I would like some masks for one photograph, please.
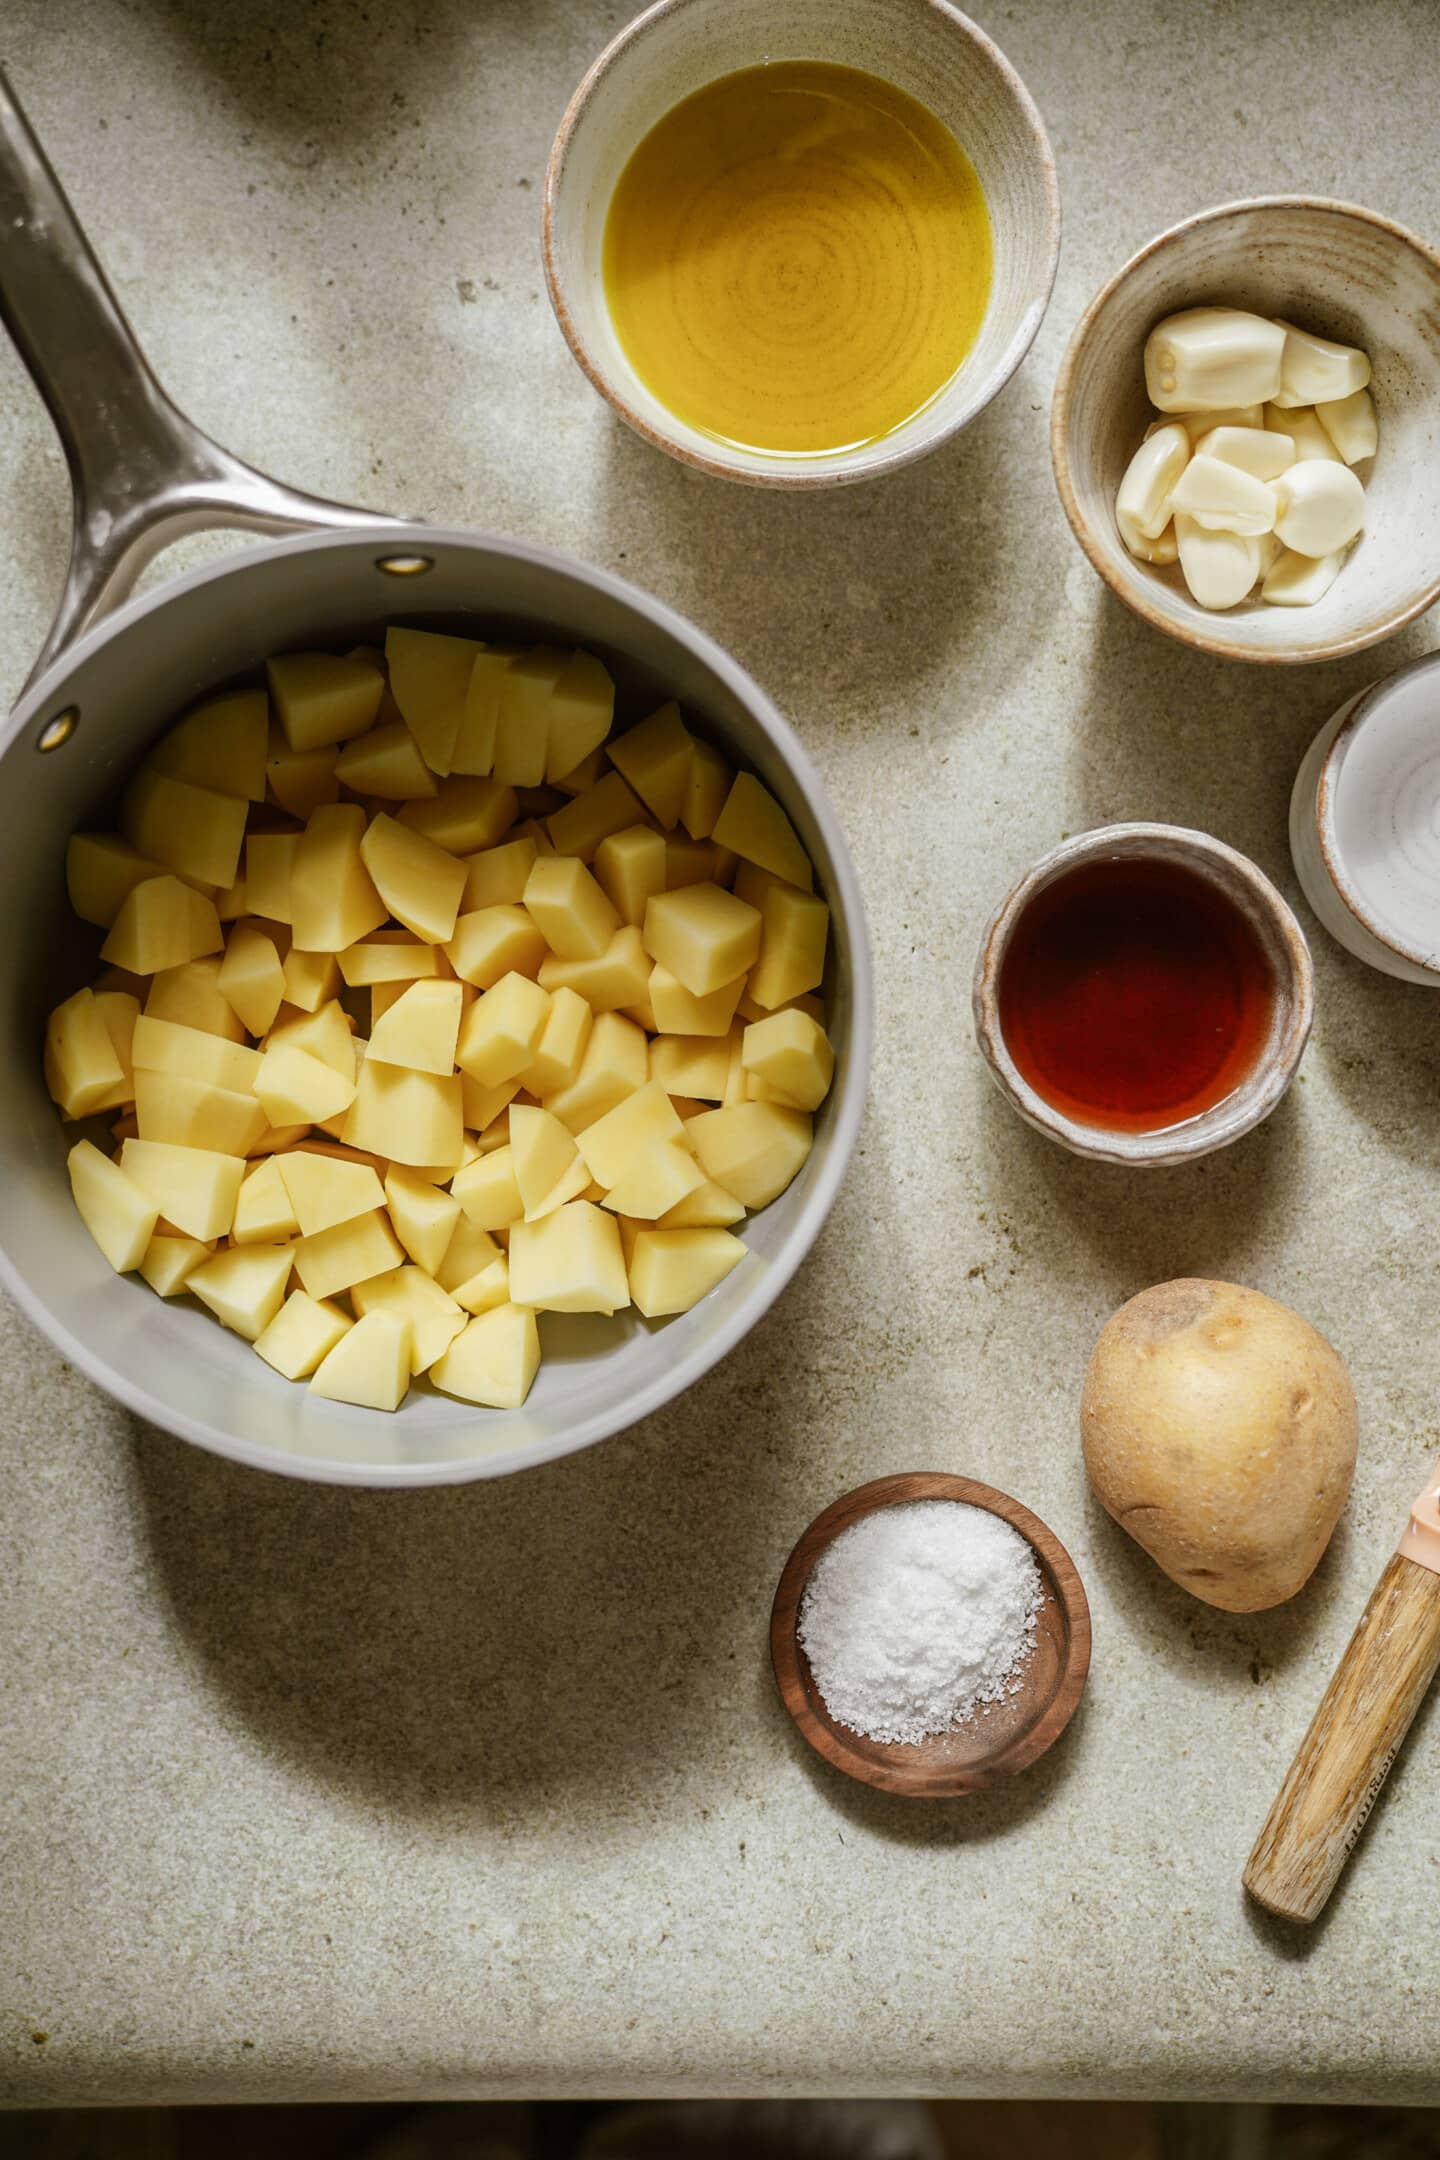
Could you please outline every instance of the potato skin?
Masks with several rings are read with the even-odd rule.
[[[1210,1605],[1238,1613],[1266,1609],[1291,1598],[1306,1582],[1327,1546],[1351,1486],[1359,1420],[1347,1366],[1325,1337],[1289,1308],[1249,1288],[1204,1279],[1179,1279],[1145,1290],[1119,1309],[1101,1331],[1087,1369],[1081,1401],[1081,1432],[1088,1477],[1103,1506],[1176,1582]]]

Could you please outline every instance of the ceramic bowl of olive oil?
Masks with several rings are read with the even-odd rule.
[[[1021,80],[990,38],[942,0],[660,0],[617,36],[585,77],[565,113],[548,166],[544,206],[544,262],[554,312],[579,364],[620,416],[650,442],[703,471],[756,484],[810,488],[856,481],[910,462],[962,428],[1002,389],[1035,338],[1051,292],[1059,244],[1058,187],[1045,127]]]

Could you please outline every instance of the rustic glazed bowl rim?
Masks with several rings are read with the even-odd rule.
[[[1118,291],[1141,265],[1162,251],[1184,244],[1196,230],[1243,212],[1319,211],[1372,226],[1411,248],[1440,279],[1440,252],[1396,220],[1340,198],[1298,194],[1239,198],[1192,214],[1152,238],[1119,268],[1092,299],[1077,324],[1062,360],[1052,401],[1051,457],[1059,497],[1074,535],[1098,575],[1125,605],[1158,630],[1194,649],[1249,662],[1292,666],[1339,658],[1377,644],[1426,611],[1440,595],[1440,567],[1418,594],[1394,607],[1380,622],[1345,636],[1292,649],[1267,649],[1237,642],[1224,634],[1221,615],[1214,631],[1178,624],[1149,599],[1149,581],[1127,565],[1118,565],[1095,544],[1090,520],[1078,500],[1071,475],[1069,452],[1070,409],[1074,376],[1092,328]]]
[[[954,385],[953,375],[931,401],[894,430],[895,447],[885,455],[857,466],[854,453],[835,452],[824,470],[798,469],[778,459],[772,468],[755,468],[728,462],[719,446],[707,455],[643,417],[589,349],[566,299],[558,260],[557,217],[571,139],[597,88],[625,51],[667,17],[695,7],[723,5],[723,0],[657,0],[621,28],[589,66],[566,106],[548,158],[542,198],[542,254],[547,291],[559,327],[584,374],[615,411],[642,439],[687,465],[710,476],[744,484],[798,491],[828,488],[880,478],[930,453],[971,423],[1010,381],[1038,335],[1054,286],[1061,240],[1061,208],[1055,159],[1040,111],[1019,73],[994,40],[949,0],[907,0],[944,20],[979,50],[1002,82],[1024,126],[1044,189],[1044,261],[1017,328],[990,370],[938,431],[924,434],[917,426]]]
[[[1425,951],[1390,934],[1373,918],[1346,871],[1336,828],[1336,801],[1344,758],[1363,724],[1374,719],[1396,687],[1416,675],[1440,670],[1440,651],[1432,651],[1408,661],[1357,695],[1325,754],[1317,781],[1314,811],[1318,843],[1325,869],[1341,901],[1364,930],[1386,949],[1440,980],[1440,972],[1434,968],[1434,946]]]
[[[1074,1560],[1055,1533],[1023,1503],[995,1487],[963,1475],[934,1471],[892,1473],[840,1494],[804,1528],[791,1550],[778,1580],[770,1618],[770,1659],[782,1705],[806,1743],[828,1764],[859,1783],[908,1799],[956,1798],[989,1788],[997,1779],[1024,1770],[1050,1748],[1070,1724],[1083,1693],[1091,1658],[1092,1632],[1088,1600]],[[841,1531],[881,1509],[932,1499],[952,1500],[981,1509],[1010,1524],[1030,1545],[1065,1622],[1065,1654],[1054,1688],[1028,1725],[988,1757],[960,1766],[942,1782],[917,1783],[903,1755],[875,1760],[861,1752],[853,1735],[824,1706],[797,1633],[800,1605],[817,1561]]]
[[[1309,1036],[1314,1008],[1313,967],[1308,945],[1294,912],[1259,866],[1221,840],[1195,829],[1142,820],[1103,826],[1069,838],[1043,856],[1013,884],[987,923],[977,955],[972,997],[976,1037],[993,1076],[1012,1108],[1030,1125],[1083,1157],[1138,1167],[1164,1167],[1203,1156],[1242,1137],[1272,1113],[1290,1085]],[[1180,860],[1233,900],[1233,891],[1214,872],[1220,864],[1244,887],[1264,925],[1267,953],[1284,955],[1277,983],[1278,1029],[1261,1059],[1226,1097],[1183,1124],[1146,1131],[1113,1131],[1070,1118],[1040,1095],[1021,1074],[1006,1044],[999,1014],[999,989],[1006,953],[1017,922],[1030,901],[1064,872],[1117,853]]]

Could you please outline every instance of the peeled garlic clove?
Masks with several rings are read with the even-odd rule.
[[[1253,427],[1217,426],[1195,440],[1195,454],[1210,456],[1237,467],[1262,481],[1272,481],[1295,461],[1295,447],[1289,435]]]
[[[1200,412],[1163,415],[1151,422],[1146,432],[1147,439],[1163,427],[1177,422],[1186,427],[1193,448],[1199,436],[1221,425],[1259,429],[1263,426],[1263,404],[1258,403]]]
[[[1339,454],[1318,419],[1314,408],[1307,407],[1285,410],[1271,403],[1264,407],[1264,426],[1267,431],[1288,434],[1294,446],[1296,461],[1318,460],[1328,462],[1340,462]]]
[[[1219,530],[1256,537],[1275,528],[1277,506],[1270,486],[1239,467],[1198,452],[1190,461],[1173,490],[1171,500],[1175,513],[1183,513],[1208,529]]]
[[[1162,412],[1191,414],[1272,399],[1279,389],[1286,334],[1283,327],[1244,311],[1214,307],[1191,309],[1166,318],[1151,331],[1144,352],[1147,391],[1152,403]]]
[[[1360,532],[1364,518],[1364,486],[1345,464],[1315,460],[1297,462],[1277,479],[1272,490],[1276,508],[1274,528],[1287,549],[1316,559],[1343,549]]]
[[[1374,403],[1369,389],[1361,388],[1342,398],[1325,402],[1315,408],[1316,421],[1347,466],[1352,466],[1362,459],[1374,455],[1378,445],[1378,427]]]
[[[1262,580],[1267,576],[1274,565],[1286,551],[1274,532],[1262,536],[1257,540],[1258,564],[1257,582]]]
[[[1271,604],[1289,606],[1308,606],[1318,601],[1333,583],[1344,561],[1344,549],[1319,557],[1311,557],[1284,549],[1264,575],[1260,596]]]
[[[1284,333],[1280,389],[1273,394],[1273,401],[1283,409],[1338,400],[1366,387],[1371,377],[1371,362],[1362,350],[1324,339],[1280,319],[1275,326]]]
[[[1119,509],[1117,504],[1117,524],[1126,548],[1136,559],[1156,565],[1169,565],[1176,561],[1178,552],[1173,523],[1168,521],[1160,536],[1153,538],[1144,535]]]
[[[1177,511],[1174,522],[1181,569],[1193,598],[1207,609],[1224,611],[1245,598],[1254,586],[1260,567],[1259,539],[1230,532],[1208,530],[1186,515]]]
[[[1122,517],[1147,539],[1157,538],[1170,520],[1170,496],[1190,457],[1190,442],[1185,428],[1171,424],[1143,440],[1131,460],[1117,493],[1117,519]]]

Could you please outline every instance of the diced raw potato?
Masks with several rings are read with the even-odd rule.
[[[808,890],[813,884],[813,868],[788,816],[777,801],[752,774],[738,773],[710,835],[715,846],[759,865],[771,873]]]
[[[286,1043],[265,1051],[254,1083],[255,1094],[273,1124],[322,1123],[348,1109],[355,1099],[356,1084],[305,1050]]]
[[[356,1095],[345,1122],[344,1137],[348,1144],[404,1164],[419,1166],[459,1164],[463,1145],[462,1096],[459,1076],[447,1077],[365,1059],[359,1070]]]
[[[797,1108],[808,1111],[816,1110],[830,1089],[834,1067],[834,1053],[823,1028],[815,1020],[791,1007],[746,1027],[742,1049],[742,1064],[769,1088],[776,1090]]]
[[[328,952],[309,952],[293,944],[282,961],[285,1002],[307,1012],[314,1012],[336,998],[340,988],[341,972],[336,956]]]
[[[282,1176],[280,1158],[272,1155],[265,1158],[244,1177],[237,1198],[231,1236],[236,1245],[288,1242],[300,1233],[301,1227]]]
[[[589,869],[572,857],[555,856],[537,859],[526,883],[522,903],[554,954],[566,961],[594,961],[604,954],[621,925],[618,913]]]
[[[642,1229],[634,1241],[629,1263],[629,1278],[634,1304],[649,1319],[688,1311],[742,1260],[747,1250],[742,1241],[723,1228]]]
[[[497,1256],[453,1288],[451,1294],[466,1313],[478,1315],[510,1302],[508,1264],[506,1257],[497,1252]]]
[[[149,1015],[169,1019],[237,1041],[244,1041],[245,1028],[218,988],[220,960],[209,956],[156,974],[145,995],[144,1010]]]
[[[414,1265],[404,1264],[354,1285],[350,1295],[358,1318],[375,1311],[388,1311],[411,1323],[411,1373],[417,1375],[433,1365],[466,1324],[466,1315],[456,1301],[436,1283],[430,1275]]]
[[[409,1258],[431,1275],[437,1275],[461,1214],[459,1203],[449,1192],[421,1177],[415,1170],[392,1166],[384,1178],[384,1193],[393,1229]]]
[[[324,745],[307,751],[291,751],[281,730],[277,727],[270,732],[266,762],[267,789],[283,810],[303,821],[320,805],[336,801],[339,793],[338,751],[335,745]]]
[[[1263,409],[1263,423],[1266,431],[1286,433],[1293,443],[1297,461],[1318,460],[1327,462],[1339,461],[1339,453],[1313,408],[1284,409],[1270,402]]]
[[[271,938],[252,924],[239,923],[230,933],[217,978],[221,992],[250,1034],[261,1036],[271,1028],[285,993],[285,979],[281,959]]]
[[[359,804],[338,803],[317,807],[296,843],[290,876],[290,906],[294,943],[306,951],[339,953],[385,923],[388,912],[366,868],[361,851],[367,820]]]
[[[554,785],[598,751],[609,733],[613,718],[615,692],[613,681],[603,663],[585,650],[572,653],[551,694],[545,777]]]
[[[1372,377],[1369,357],[1360,349],[1324,339],[1280,318],[1276,325],[1284,334],[1280,388],[1274,393],[1273,402],[1283,409],[1292,409],[1345,398],[1364,389]]]
[[[1315,408],[1315,418],[1345,463],[1350,466],[1375,454],[1378,446],[1378,430],[1375,407],[1370,391],[1363,387],[1346,396],[1319,404]]]
[[[376,1211],[386,1205],[386,1194],[374,1168],[367,1163],[346,1160],[308,1151],[296,1150],[276,1159],[276,1173],[295,1223],[292,1233],[309,1237]],[[243,1203],[249,1180],[240,1195]]]
[[[603,776],[608,764],[607,756],[603,746],[595,749],[568,773],[557,777],[553,784],[558,791],[572,798],[589,791]]]
[[[603,839],[594,855],[595,876],[624,924],[641,925],[648,900],[667,888],[667,849],[664,837],[648,826],[635,824]]]
[[[67,891],[72,909],[83,920],[109,929],[129,892],[140,882],[165,875],[165,865],[145,858],[117,833],[79,833],[72,835],[67,845],[66,862]]]
[[[150,1287],[161,1297],[167,1298],[180,1294],[185,1288],[190,1274],[209,1257],[213,1249],[209,1243],[183,1236],[157,1233],[151,1237],[139,1264],[139,1271]]]
[[[138,975],[150,975],[223,950],[223,936],[213,902],[177,877],[167,875],[138,882],[125,897],[101,949],[101,958]]]
[[[1174,314],[1157,325],[1146,340],[1144,359],[1147,391],[1152,403],[1162,412],[1192,412],[1273,399],[1280,387],[1285,331],[1280,325],[1245,311],[1220,307],[1200,307]]]
[[[381,672],[365,661],[318,652],[304,652],[273,657],[266,665],[271,698],[290,748],[306,750],[340,742],[365,732],[376,718],[385,684]]]
[[[354,1324],[338,1306],[313,1298],[298,1288],[290,1294],[277,1314],[255,1340],[255,1352],[286,1378],[294,1382],[311,1374]]]
[[[719,1102],[723,1096],[730,1057],[729,1043],[725,1038],[660,1033],[650,1045],[650,1076],[673,1097],[677,1095]]]
[[[650,969],[640,930],[634,925],[619,926],[604,952],[594,960],[571,960],[549,955],[541,964],[538,975],[541,987],[550,992],[567,986],[584,998],[596,1014],[627,1008],[647,998]]]
[[[498,1259],[505,1258],[502,1249],[494,1236],[470,1220],[461,1212],[441,1263],[435,1272],[441,1287],[458,1296],[459,1288]]]
[[[376,889],[392,916],[422,939],[431,943],[443,943],[452,937],[466,878],[465,865],[432,841],[382,812],[373,817],[360,844],[361,857]]]
[[[394,720],[345,745],[335,762],[335,780],[357,793],[403,803],[426,800],[437,795],[437,781],[404,721]]]
[[[1252,590],[1260,568],[1259,539],[1221,530],[1207,530],[1189,517],[1176,513],[1176,529],[1180,563],[1189,590],[1199,604],[1215,611],[1234,606]]]
[[[522,838],[473,854],[465,863],[466,878],[460,906],[465,913],[497,905],[519,906],[531,870],[539,852],[533,839]]]
[[[1330,588],[1344,563],[1346,551],[1342,549],[1325,556],[1313,557],[1282,549],[1274,563],[1266,570],[1261,587],[1262,597],[1273,605],[1306,606],[1315,604]]]
[[[219,921],[223,924],[232,923],[247,914],[246,885],[242,874],[230,887],[216,890],[212,896]]]
[[[93,992],[87,987],[79,990],[52,1011],[47,1023],[43,1066],[48,1090],[66,1118],[82,1119],[109,1105],[117,1089],[124,1086],[124,1068]]]
[[[666,971],[699,998],[707,995],[747,972],[760,953],[762,922],[760,912],[718,886],[703,882],[653,897],[647,906],[643,934],[644,948]]]
[[[135,1116],[140,1139],[240,1156],[248,1155],[264,1136],[268,1115],[254,1094],[226,1089],[179,1073],[139,1069],[134,1074]]]
[[[323,1359],[309,1382],[310,1391],[324,1398],[384,1411],[397,1411],[409,1387],[411,1355],[411,1325],[407,1318],[388,1310],[374,1310],[351,1326]]]
[[[609,759],[664,828],[673,829],[679,822],[686,799],[692,764],[693,740],[680,715],[679,706],[672,699],[608,746]]]
[[[96,989],[95,1008],[100,1015],[121,1068],[122,1079],[96,1107],[104,1111],[134,1102],[132,1053],[134,1029],[140,1010],[138,997],[126,991]]]
[[[824,1027],[826,1016],[823,1001],[813,994],[803,994],[789,1001],[780,1009],[784,1010],[795,1009],[806,1013]],[[767,1018],[767,1009],[760,1006],[748,995],[742,995],[737,1008],[737,1017],[747,1024]]]
[[[1159,565],[1168,565],[1178,560],[1178,549],[1173,522],[1168,523],[1159,537],[1153,540],[1145,538],[1119,510],[1117,505],[1117,524],[1126,548],[1136,559]]]
[[[1171,519],[1171,497],[1191,455],[1191,440],[1183,424],[1175,423],[1149,430],[1129,462],[1116,496],[1116,515],[1123,534],[1129,531],[1150,542],[1157,540]],[[808,883],[773,863],[765,865],[795,883]]]
[[[254,916],[289,925],[291,921],[291,880],[297,843],[300,836],[296,833],[251,833],[247,838],[245,852],[245,877],[248,907]]]
[[[511,1305],[501,1305],[472,1319],[431,1371],[432,1383],[446,1392],[472,1402],[497,1409],[517,1409],[523,1405],[540,1364],[540,1346],[534,1313]]]
[[[404,1256],[383,1209],[346,1220],[311,1236],[303,1237],[291,1248],[296,1269],[307,1292],[316,1299],[326,1298],[401,1264]]]
[[[604,1195],[603,1204],[615,1213],[649,1221],[659,1218],[707,1181],[701,1168],[682,1137],[653,1143],[634,1156],[618,1180]]]
[[[570,1085],[577,1077],[594,1022],[590,1004],[575,991],[563,985],[550,994],[550,1004],[534,1055],[520,1076],[526,1090],[540,1099]]]
[[[1364,488],[1355,473],[1342,463],[1315,460],[1295,463],[1274,485],[1277,510],[1274,530],[1287,549],[1316,558],[1344,550],[1360,531],[1364,521]]]
[[[296,1249],[287,1243],[237,1245],[216,1253],[189,1274],[186,1290],[200,1298],[226,1327],[253,1342],[275,1318],[283,1303]]]
[[[259,1052],[207,1032],[147,1014],[136,1020],[131,1040],[131,1064],[139,1069],[170,1072],[238,1093],[253,1092],[261,1063]]]
[[[766,1103],[746,1102],[704,1113],[687,1121],[685,1129],[705,1174],[751,1209],[762,1208],[784,1191],[808,1156],[813,1138],[809,1114]]]
[[[657,964],[650,972],[648,987],[649,1006],[659,1034],[703,1037],[723,1037],[729,1034],[740,997],[746,986],[746,976],[741,974],[704,997],[698,997],[688,990],[665,968]]]
[[[464,1126],[481,1136],[482,1144],[520,1090],[519,1078],[511,1079],[493,1088],[487,1087],[470,1075],[461,1073]],[[508,1136],[508,1127],[506,1132],[489,1144],[500,1145]]]
[[[373,985],[378,982],[397,982],[403,984],[422,979],[442,977],[444,967],[438,947],[418,939],[410,931],[392,932],[382,930],[338,954],[338,968],[349,987]]]
[[[489,1232],[505,1229],[521,1220],[524,1206],[516,1178],[512,1146],[507,1144],[477,1158],[458,1172],[451,1184],[452,1195],[458,1200],[466,1218],[475,1228]]]
[[[501,905],[484,907],[460,916],[444,951],[458,978],[487,992],[505,976],[513,972],[533,979],[545,959],[546,948],[543,936],[527,912],[520,906]]]
[[[645,1084],[648,1071],[648,1051],[644,1030],[618,1013],[597,1015],[575,1081],[546,1098],[544,1106],[572,1131],[577,1134]]]
[[[761,905],[762,927],[759,955],[745,985],[750,997],[760,1006],[770,1011],[819,986],[823,977],[829,918],[828,906],[816,896],[777,884],[770,889]]]
[[[520,649],[509,646],[486,647],[475,654],[467,684],[461,718],[451,750],[449,771],[466,776],[482,776],[492,773],[499,704],[499,680],[512,662],[520,657]]]
[[[700,1185],[658,1219],[657,1228],[702,1227],[726,1227],[742,1220],[746,1211],[741,1203],[712,1180],[704,1178]]]
[[[338,1002],[330,1000],[313,1011],[304,1011],[280,1021],[274,1026],[263,1047],[268,1050],[286,1045],[306,1051],[347,1079],[354,1079],[357,1068],[356,1047],[348,1019]]]
[[[690,769],[680,815],[682,825],[692,839],[707,839],[712,832],[732,786],[734,775],[732,769],[714,746],[702,738],[693,739]]]
[[[685,1131],[662,1085],[652,1079],[577,1135],[577,1144],[592,1177],[608,1190],[617,1184],[636,1156],[657,1143],[681,1139]]]
[[[498,781],[521,787],[536,787],[544,781],[547,764],[551,701],[571,657],[569,652],[541,646],[514,659],[496,680],[497,712],[492,772]]]
[[[509,1117],[511,1168],[527,1220],[534,1220],[577,1197],[589,1183],[589,1174],[568,1128],[542,1108],[513,1106]]]
[[[703,882],[725,883],[716,873],[723,856],[711,840],[692,840],[687,837],[671,835],[665,837],[666,857],[666,890],[672,890]],[[727,853],[723,858],[733,869],[739,859]]]
[[[153,751],[148,762],[165,775],[225,794],[259,802],[265,798],[269,701],[262,690],[245,690],[212,697],[185,714],[167,733]]]
[[[1276,500],[1270,487],[1237,465],[1197,452],[1185,469],[1172,492],[1171,502],[1177,522],[1177,542],[1182,514],[1205,529],[1257,537],[1276,527]]]
[[[526,976],[513,972],[504,976],[471,1005],[464,1016],[457,1048],[457,1061],[464,1071],[490,1088],[521,1074],[534,1057],[549,1012],[549,994]]]
[[[1273,481],[1296,460],[1293,438],[1283,431],[1225,426],[1212,428],[1196,439],[1196,454],[1208,456],[1238,467],[1261,481]]]
[[[445,781],[431,801],[406,803],[398,820],[456,855],[467,855],[495,845],[505,837],[517,814],[518,804],[513,787],[488,777],[453,777]]]
[[[511,1232],[509,1263],[511,1294],[516,1304],[533,1310],[614,1312],[629,1304],[630,1296],[620,1239],[614,1218],[595,1204],[577,1199],[534,1223],[516,1222]]]
[[[556,853],[574,856],[586,863],[591,862],[602,840],[644,819],[641,803],[621,774],[613,771],[605,774],[595,785],[554,812],[547,821],[549,841]]]
[[[386,634],[385,651],[391,693],[431,771],[443,777],[451,772],[454,745],[464,715],[472,668],[483,646],[476,640],[391,625]]]
[[[242,1158],[214,1150],[129,1138],[123,1143],[120,1168],[154,1200],[158,1212],[181,1233],[206,1241],[229,1234],[245,1166]]]
[[[154,1194],[121,1164],[114,1163],[90,1142],[81,1140],[71,1148],[66,1161],[74,1202],[97,1247],[115,1271],[123,1273],[139,1267],[149,1247],[159,1211]]]
[[[134,775],[122,802],[119,818],[120,829],[138,853],[201,885],[224,888],[233,884],[238,874],[247,813],[246,800],[172,778],[146,764]]]
[[[417,1070],[447,1076],[453,1072],[463,1006],[463,988],[459,982],[434,980],[411,983],[378,1022],[370,1039],[369,1057],[389,1064],[409,1066]]]

